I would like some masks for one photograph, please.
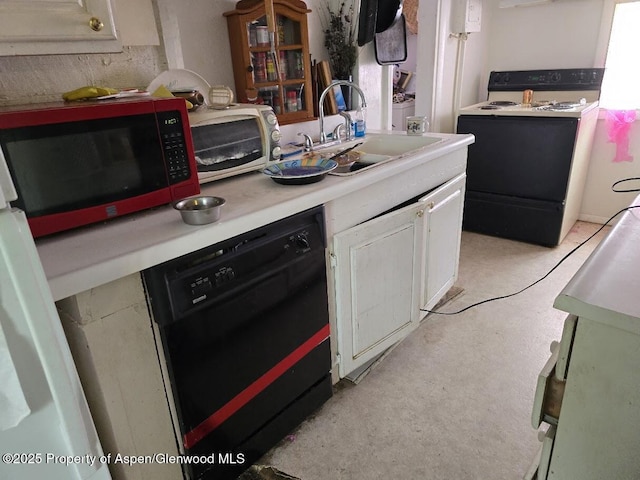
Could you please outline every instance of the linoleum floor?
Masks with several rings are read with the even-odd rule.
[[[303,480],[379,480],[383,479],[472,480],[512,480],[521,478],[529,467],[540,445],[531,423],[531,411],[537,377],[550,354],[549,345],[554,340],[559,340],[566,314],[553,308],[554,299],[605,234],[604,231],[570,257],[545,280],[518,296],[478,306],[458,315],[430,315],[356,386],[344,380],[335,387],[334,397],[260,461]],[[440,309],[445,312],[451,312],[488,298],[514,292],[543,276],[568,252],[601,226],[579,221],[559,247],[549,248],[463,231],[458,286],[464,290]]]

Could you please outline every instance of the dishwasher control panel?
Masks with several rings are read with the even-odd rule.
[[[216,288],[224,286],[235,279],[235,272],[233,268],[224,266],[220,268],[212,274],[200,275],[189,280],[187,282],[189,286],[187,290],[190,290],[191,294],[191,303],[195,305],[200,302],[207,299],[208,295],[214,292]]]
[[[147,291],[153,290],[152,302],[157,302],[154,313],[154,320],[161,324],[172,323],[196,312],[227,302],[229,298],[242,298],[241,304],[249,308],[262,308],[265,303],[265,295],[269,296],[269,301],[277,301],[284,292],[294,290],[303,285],[309,275],[305,263],[309,257],[323,257],[326,244],[322,206],[309,210],[212,245],[149,269],[143,272]],[[248,292],[257,291],[262,291],[260,298]]]

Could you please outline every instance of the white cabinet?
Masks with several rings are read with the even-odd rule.
[[[457,275],[465,178],[462,174],[406,206],[397,209],[334,235],[331,252],[333,265],[338,332],[338,350],[340,357],[340,376],[344,377],[378,356],[417,327],[421,318],[427,314],[419,309],[433,306],[454,282]]]
[[[608,478],[623,480],[636,480],[640,471],[640,435],[637,428],[640,423],[640,408],[638,404],[638,394],[640,382],[640,335],[585,317],[568,317],[561,342],[541,374],[534,404],[532,420],[535,428],[542,421],[552,424],[543,440],[542,453],[537,472],[537,480],[598,480]],[[563,350],[569,351],[566,375],[563,379],[561,363]],[[547,368],[555,362],[555,369]],[[546,383],[541,379],[548,376]]]
[[[86,0],[82,2],[70,0],[49,0],[45,2],[37,0],[16,0],[2,3],[0,7],[0,56],[46,54],[111,52],[121,51],[121,44],[117,36],[114,20],[112,0]]]
[[[640,400],[640,303],[638,297],[640,251],[637,244],[640,228],[636,213],[627,211],[554,301],[554,307],[570,313],[566,320],[560,344],[552,347],[553,353],[540,375],[534,401],[532,425],[538,429],[543,421],[551,425],[544,438],[537,470],[537,480],[638,480],[640,473]],[[634,208],[640,206],[639,196],[634,203]],[[526,478],[533,478],[534,466]]]
[[[420,301],[420,306],[422,310],[422,317],[428,313],[423,311],[431,309],[453,285],[457,277],[459,259],[465,186],[464,174],[428,195],[424,200],[425,206],[424,239],[423,244],[426,249],[425,260],[422,273],[423,277]]]

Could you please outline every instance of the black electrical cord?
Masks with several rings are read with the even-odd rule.
[[[505,295],[489,298],[473,304],[454,312],[443,312],[425,309],[419,309],[422,311],[435,314],[444,315],[457,315],[477,306],[494,301],[509,298],[515,296],[525,291],[539,283],[545,279],[563,263],[568,258],[575,252],[599,233],[616,217],[625,211],[637,208],[640,208],[640,205],[626,207],[620,210],[612,216],[595,232],[575,247],[569,252],[554,266],[543,276],[532,283],[513,293]]]
[[[625,182],[634,181],[640,181],[640,177],[629,177],[631,178],[627,178],[619,180],[613,183],[611,187],[612,191],[616,192],[617,193],[636,192],[640,192],[640,188],[626,189],[617,189],[615,188],[616,186]]]

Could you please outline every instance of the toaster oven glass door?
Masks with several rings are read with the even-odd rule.
[[[19,128],[0,131],[0,144],[18,191],[19,200],[13,204],[24,210],[29,218],[99,205],[155,191],[168,185],[156,118],[153,113],[132,116]]]
[[[194,126],[192,128],[192,135],[198,171],[203,172],[219,171],[248,164],[265,156],[263,152],[263,144],[261,130],[258,117],[228,122],[216,123]]]

